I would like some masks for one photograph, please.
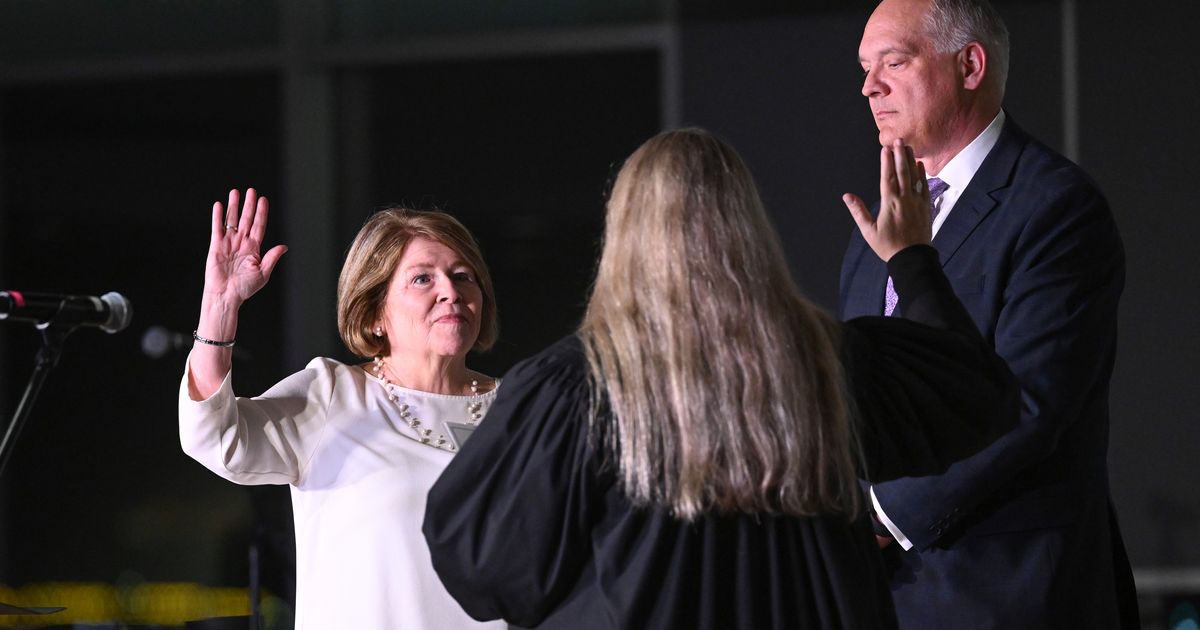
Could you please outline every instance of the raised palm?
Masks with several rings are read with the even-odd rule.
[[[873,217],[863,199],[849,192],[842,197],[868,245],[885,262],[898,251],[915,244],[927,244],[931,242],[930,198],[923,164],[915,159],[912,150],[898,139],[892,145],[881,148],[879,213]]]
[[[276,264],[287,248],[283,245],[274,246],[263,255],[259,255],[268,219],[268,199],[259,197],[254,189],[246,189],[246,197],[239,216],[239,190],[230,190],[227,206],[218,202],[213,204],[212,231],[205,272],[205,292],[221,298],[226,304],[239,305],[263,287],[267,283]]]

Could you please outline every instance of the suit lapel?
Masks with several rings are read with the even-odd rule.
[[[1004,197],[1003,190],[1008,187],[1018,158],[1027,142],[1027,137],[1009,116],[1006,121],[997,142],[955,204],[951,212],[931,243],[938,251],[944,267],[967,238]]]
[[[848,277],[844,276],[843,282],[850,282],[853,286],[843,287],[843,292],[847,299],[842,309],[842,316],[847,319],[867,315],[882,315],[883,309],[884,292],[888,276],[886,265],[878,258],[861,237],[856,237],[853,250],[850,256],[854,257],[854,267],[857,271]]]
[[[945,266],[975,229],[1005,198],[1018,158],[1030,140],[1009,115],[995,145],[961,195],[931,244],[938,250],[941,263]],[[841,290],[844,301],[841,315],[845,319],[866,315],[882,315],[884,294],[888,275],[886,265],[878,259],[861,238],[856,235],[853,239],[844,264]],[[872,209],[873,214],[878,213],[878,202]]]

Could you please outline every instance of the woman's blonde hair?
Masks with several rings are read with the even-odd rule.
[[[608,204],[603,251],[580,334],[588,359],[593,390],[593,431],[618,468],[623,491],[636,504],[662,507],[687,520],[709,510],[780,513],[799,516],[826,513],[855,514],[859,505],[854,438],[838,350],[838,328],[833,319],[802,296],[793,281],[749,171],[734,149],[704,130],[686,129],[664,132],[648,140],[628,158],[617,177]]]
[[[448,214],[437,211],[424,211],[392,206],[374,213],[361,228],[348,252],[339,277],[337,292],[337,314],[339,334],[347,348],[358,357],[371,357],[389,352],[388,339],[374,335],[372,329],[382,312],[391,278],[408,244],[416,237],[428,238],[444,245],[452,250],[470,266],[483,297],[480,319],[480,332],[472,349],[484,351],[493,345],[498,335],[498,321],[492,281],[476,240],[460,222]]]

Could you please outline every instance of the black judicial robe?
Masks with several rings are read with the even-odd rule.
[[[767,514],[707,514],[687,523],[662,510],[632,507],[621,491],[611,467],[589,439],[587,366],[578,338],[568,337],[510,370],[487,417],[430,491],[423,528],[435,568],[448,590],[470,615],[481,620],[502,618],[519,627],[573,629],[652,629],[895,628],[896,622],[882,562],[866,512],[854,521],[835,515],[799,518]],[[864,477],[872,480],[936,472],[980,448],[1017,417],[1017,389],[1010,373],[981,337],[948,286],[932,247],[914,246],[894,256],[889,266],[908,318],[922,322],[874,317],[844,323],[842,350],[864,456]]]

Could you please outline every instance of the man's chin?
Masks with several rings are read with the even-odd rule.
[[[880,130],[878,138],[881,147],[891,146],[894,141],[899,138],[906,144],[910,144],[911,140],[904,138],[906,137],[892,129]]]

